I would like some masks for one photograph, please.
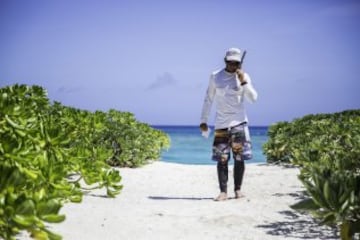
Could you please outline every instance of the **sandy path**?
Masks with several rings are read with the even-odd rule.
[[[85,196],[81,204],[66,204],[62,210],[67,216],[66,222],[52,226],[52,230],[63,235],[64,239],[135,239],[243,239],[257,239],[261,240],[272,239],[337,239],[329,228],[319,226],[308,216],[299,214],[288,207],[299,200],[303,189],[300,182],[297,178],[298,169],[264,165],[247,164],[243,187],[244,199],[232,199],[222,202],[216,202],[212,200],[218,193],[216,166],[185,165],[161,162],[155,162],[144,167],[135,169],[121,168],[122,182],[124,186],[122,193],[114,199],[104,197],[105,190],[94,191]],[[229,190],[233,189],[232,171],[229,171]],[[229,191],[230,198],[234,196],[233,192]]]

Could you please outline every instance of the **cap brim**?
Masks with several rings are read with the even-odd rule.
[[[227,62],[228,61],[235,61],[240,62],[240,58],[235,56],[229,56],[225,58]]]

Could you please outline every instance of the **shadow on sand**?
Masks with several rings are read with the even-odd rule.
[[[307,214],[303,214],[293,210],[287,211],[282,211],[278,213],[285,216],[285,221],[272,222],[260,225],[257,225],[258,228],[262,228],[266,230],[266,233],[270,235],[281,236],[288,238],[311,239],[322,239],[326,240],[339,239],[339,233],[336,227],[331,227],[323,225],[320,225],[319,221],[315,220],[311,215]],[[298,201],[304,198],[303,192],[296,192],[298,193],[286,194],[294,198]],[[274,196],[280,197],[284,195],[284,194],[275,193]]]
[[[198,201],[203,200],[213,200],[213,198],[203,197],[182,197],[166,196],[150,196],[147,198],[154,200],[194,200]]]

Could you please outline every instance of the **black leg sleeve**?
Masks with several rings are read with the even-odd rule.
[[[228,161],[224,161],[224,162],[219,161],[217,164],[217,168],[218,178],[220,190],[222,192],[227,192],[228,173]]]
[[[241,189],[242,182],[245,170],[245,163],[242,159],[242,161],[236,161],[235,159],[234,164],[234,190],[236,191]]]

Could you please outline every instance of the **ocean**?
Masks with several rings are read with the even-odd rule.
[[[161,130],[169,135],[171,142],[171,147],[167,150],[162,151],[161,161],[167,162],[187,164],[216,165],[215,161],[211,160],[211,155],[214,129],[212,126],[209,138],[204,138],[201,134],[198,126],[152,126],[153,128]],[[262,145],[268,140],[267,133],[268,127],[250,127],[249,126],[252,144],[253,159],[246,161],[246,163],[265,163],[266,159],[262,152]],[[230,164],[234,161],[231,158]]]

